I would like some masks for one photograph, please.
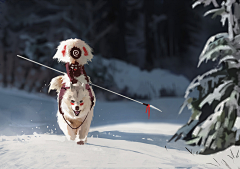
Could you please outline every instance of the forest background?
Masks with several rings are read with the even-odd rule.
[[[49,83],[51,79],[60,74],[16,57],[18,54],[54,68],[65,72],[65,66],[52,59],[52,58],[60,41],[72,38],[78,38],[83,40],[93,47],[95,58],[103,58],[86,66],[86,73],[91,77],[92,82],[101,86],[135,98],[150,98],[143,95],[132,94],[127,87],[121,88],[117,87],[114,75],[108,72],[114,70],[115,66],[110,69],[109,64],[104,64],[105,60],[113,59],[122,61],[128,65],[139,68],[139,71],[150,72],[156,69],[165,70],[170,73],[176,75],[170,77],[183,76],[190,81],[197,75],[201,74],[214,65],[214,63],[207,63],[197,69],[198,58],[208,38],[213,35],[220,32],[226,32],[227,27],[223,27],[219,21],[220,17],[213,19],[209,16],[203,17],[204,12],[212,6],[192,8],[192,1],[186,0],[85,0],[78,1],[74,0],[63,1],[59,0],[44,1],[32,0],[0,0],[1,11],[0,34],[0,83],[1,87],[12,87],[36,93],[47,93]],[[178,96],[176,91],[170,91],[160,90],[160,96]],[[103,97],[109,100],[120,99],[115,97],[110,97],[106,92]],[[97,96],[101,90],[95,89]],[[122,67],[119,71],[126,69],[126,67]],[[161,79],[160,74],[156,79]],[[55,97],[55,93],[49,93]]]

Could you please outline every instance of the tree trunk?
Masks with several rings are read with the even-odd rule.
[[[143,7],[144,1],[142,0],[128,0],[126,4],[127,6],[126,17],[126,21],[125,25],[126,29],[125,41],[128,60],[131,63],[136,63],[138,67],[143,68],[144,68],[146,57],[146,48],[145,27],[145,16],[143,12]]]

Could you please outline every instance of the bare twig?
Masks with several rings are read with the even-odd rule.
[[[233,154],[231,148],[230,150],[233,158],[235,158]]]
[[[210,163],[205,163],[208,164],[212,165],[217,166],[217,165]]]
[[[227,167],[230,169],[232,169],[230,167],[225,160],[222,159]]]
[[[165,145],[165,147],[167,151],[167,147]]]
[[[193,155],[191,151],[186,147],[185,148]]]
[[[220,164],[216,161],[218,160],[216,160],[213,158],[218,164],[220,167]]]

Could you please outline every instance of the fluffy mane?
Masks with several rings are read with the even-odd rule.
[[[57,48],[57,51],[53,58],[54,59],[58,59],[59,62],[70,63],[74,63],[75,61],[79,62],[80,65],[84,65],[88,63],[88,62],[92,60],[93,56],[92,52],[92,48],[87,44],[83,41],[75,38],[76,39],[70,39],[60,42],[60,44]],[[80,49],[81,51],[81,57],[77,59],[72,58],[70,55],[70,53],[73,47],[76,47]]]

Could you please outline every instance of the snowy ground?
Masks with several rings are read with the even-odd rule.
[[[178,116],[178,112],[183,100],[182,98],[166,98],[150,101],[144,101],[161,109],[163,113],[151,109],[151,115],[149,120],[145,111],[145,107],[137,103],[128,101],[110,102],[97,101],[95,109],[95,114],[89,134],[88,143],[82,147],[71,141],[67,141],[58,126],[56,120],[57,105],[56,99],[41,95],[28,94],[23,91],[0,89],[0,161],[0,168],[6,169],[13,168],[107,168],[161,168],[165,169],[172,168],[205,168],[234,168],[238,169],[239,163],[239,147],[232,147],[223,152],[214,155],[204,156],[196,154],[197,149],[192,147],[187,146],[181,141],[171,143],[167,143],[167,141],[181,125],[185,123],[190,114],[186,109],[182,115]],[[186,147],[191,151],[192,149],[192,154],[187,151]]]

